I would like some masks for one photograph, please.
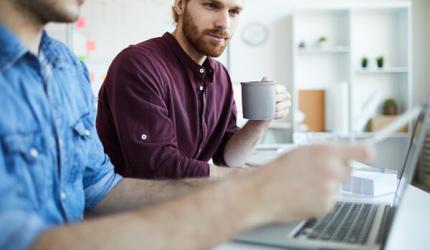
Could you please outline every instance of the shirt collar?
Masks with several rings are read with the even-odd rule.
[[[0,23],[0,71],[7,66],[13,64],[22,57],[29,51],[22,43],[16,35],[6,27]],[[52,38],[48,35],[45,29],[42,34],[40,46],[40,51],[46,59],[46,62],[51,64],[54,67],[59,67],[63,64],[64,60],[61,56],[61,53],[57,50]]]
[[[198,79],[209,79],[209,81],[213,81],[213,74],[214,72],[213,68],[214,60],[209,57],[204,61],[203,65],[200,65],[191,59],[188,55],[182,48],[174,36],[167,32],[162,36],[167,42],[169,46],[181,62],[189,69],[190,69],[194,76]]]
[[[39,53],[43,53],[43,55],[48,63],[52,65],[54,68],[61,67],[65,64],[65,57],[64,59],[60,50],[52,38],[48,35],[46,31],[44,30],[42,34],[40,46]]]
[[[0,23],[0,70],[11,64],[15,63],[18,59],[25,55],[28,50],[21,42],[17,36],[10,30]]]

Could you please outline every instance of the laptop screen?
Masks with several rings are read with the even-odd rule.
[[[415,124],[414,129],[412,132],[411,138],[407,154],[400,177],[400,179],[395,196],[393,204],[394,206],[398,206],[400,202],[406,188],[408,184],[412,182],[412,178],[416,176],[415,172],[416,172],[418,161],[420,157],[424,142],[429,121],[428,122],[428,118],[429,108],[427,103],[423,107],[422,111],[417,120]]]

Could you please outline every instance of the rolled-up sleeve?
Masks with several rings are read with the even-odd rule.
[[[99,202],[123,179],[122,176],[114,172],[113,166],[110,161],[108,157],[102,152],[101,154],[103,157],[93,164],[87,167],[86,168],[84,178],[85,206],[86,210],[90,210],[96,207]]]
[[[97,120],[97,127],[102,139],[106,133],[104,126],[112,120],[118,137],[122,156],[126,165],[124,169],[124,175],[139,178],[170,178],[205,177],[209,176],[209,166],[207,162],[197,160],[184,156],[178,149],[175,127],[170,117],[165,101],[163,86],[163,81],[157,73],[157,69],[153,68],[150,62],[145,62],[145,54],[132,54],[138,52],[131,50],[126,50],[116,58],[109,71],[106,87],[108,103],[99,102],[99,112]],[[112,142],[104,141],[105,145]],[[107,112],[111,117],[107,117]]]
[[[97,132],[94,126],[92,126],[91,136],[88,151],[88,163],[85,169],[83,181],[84,186],[86,210],[90,210],[96,207],[97,204],[122,180],[122,176],[114,172],[114,168],[108,156],[104,152],[103,147],[97,135]]]

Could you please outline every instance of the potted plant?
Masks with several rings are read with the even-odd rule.
[[[318,42],[318,46],[321,47],[325,47],[327,44],[327,38],[324,36],[323,36],[319,38]]]
[[[376,58],[376,60],[378,68],[383,68],[384,66],[384,57],[382,56],[380,56]]]
[[[362,68],[367,68],[368,66],[368,58],[367,57],[363,57],[361,62]]]
[[[306,48],[306,44],[305,41],[300,41],[299,45],[297,46],[301,49],[305,49]]]
[[[390,98],[386,100],[385,99],[383,106],[383,114],[386,115],[396,115],[398,114],[397,103],[395,99],[391,98]]]

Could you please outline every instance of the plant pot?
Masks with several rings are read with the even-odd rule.
[[[383,68],[384,66],[384,61],[382,58],[381,60],[377,60],[377,67],[379,68]]]
[[[387,105],[389,106],[384,106],[383,109],[383,114],[386,115],[397,115],[397,107],[393,105]]]
[[[368,61],[362,61],[361,65],[362,67],[363,68],[367,68],[368,66]]]

